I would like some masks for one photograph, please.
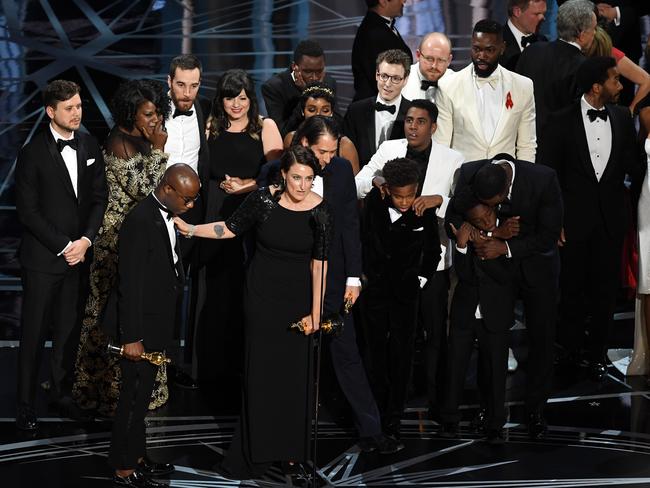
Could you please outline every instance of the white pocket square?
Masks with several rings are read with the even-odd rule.
[[[415,232],[420,231],[423,231],[423,227],[418,228],[412,230]]]
[[[87,167],[88,166],[92,165],[95,161],[94,157],[93,159],[88,159],[86,163]]]

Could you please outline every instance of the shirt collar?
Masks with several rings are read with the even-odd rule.
[[[598,109],[592,106],[586,99],[584,95],[583,94],[580,101],[581,105],[581,109],[583,116],[587,114],[587,111],[591,109],[595,110],[602,110],[606,107],[603,106],[601,109]]]
[[[500,80],[501,80],[502,76],[502,71],[501,73],[502,67],[498,64],[496,68],[487,78],[494,78]],[[474,69],[474,65],[472,63],[471,66],[471,71],[473,79],[479,78]]]
[[[582,48],[579,44],[574,41],[567,41],[563,39],[560,38],[559,40],[573,46],[579,50],[581,52],[582,52]]]
[[[59,140],[71,140],[73,139],[75,134],[74,130],[69,137],[65,137],[58,133],[54,128],[50,122],[49,126],[50,130],[55,141]]]
[[[523,37],[527,35],[521,31],[514,25],[510,19],[508,19],[507,24],[516,40],[516,43],[520,50],[523,50],[523,47],[521,45],[521,41]]]
[[[168,94],[170,97],[170,111],[168,121],[170,121],[174,120],[173,116],[174,112],[177,108],[171,98],[171,95],[169,91]],[[192,104],[192,105],[188,110],[194,111],[194,115],[196,112],[194,108],[194,104]]]
[[[402,97],[401,92],[396,98],[389,102],[384,101],[379,94],[377,95],[376,102],[381,103],[388,106],[392,106],[394,105],[399,107],[400,103],[401,103]]]

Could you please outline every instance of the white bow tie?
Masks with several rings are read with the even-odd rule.
[[[484,84],[489,84],[492,89],[496,89],[500,80],[499,76],[498,75],[494,75],[489,77],[484,77],[486,78],[476,76],[475,79],[478,87],[481,88]]]

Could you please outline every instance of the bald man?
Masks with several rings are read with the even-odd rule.
[[[123,356],[121,360],[122,382],[119,401],[115,416],[108,463],[115,469],[112,486],[166,487],[150,478],[160,475],[168,474],[174,470],[173,465],[153,463],[146,455],[146,443],[144,419],[152,392],[158,367],[139,359],[143,351],[162,351],[169,347],[172,340],[177,301],[182,293],[184,278],[180,251],[172,218],[192,208],[199,195],[200,185],[196,172],[188,165],[179,163],[169,167],[154,192],[135,206],[126,217],[119,233],[118,296],[117,320],[120,330],[119,341],[123,346]]]
[[[444,34],[439,32],[432,32],[423,37],[416,52],[417,62],[412,65],[407,83],[402,91],[402,95],[409,100],[426,99],[435,103],[438,90],[438,82],[441,78],[450,76],[453,72],[449,67],[453,57],[451,52],[452,48],[450,39]]]

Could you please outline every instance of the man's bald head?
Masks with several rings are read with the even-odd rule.
[[[162,204],[176,215],[180,215],[194,206],[194,202],[199,197],[200,183],[199,178],[195,171],[188,165],[183,163],[179,163],[171,166],[166,170],[161,181],[156,189],[156,195]]]
[[[416,57],[419,63],[419,67],[422,77],[430,81],[437,81],[443,76],[450,64],[452,59],[451,49],[452,48],[450,39],[443,33],[437,32],[432,32],[423,37],[416,52]]]

